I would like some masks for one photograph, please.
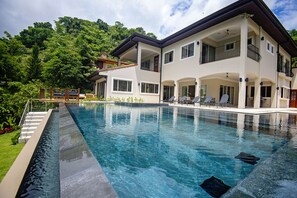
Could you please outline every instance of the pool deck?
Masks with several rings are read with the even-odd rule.
[[[59,137],[60,145],[60,193],[61,197],[100,197],[113,198],[118,196],[109,182],[100,165],[95,158],[86,143],[79,129],[72,118],[65,105],[61,103],[59,108],[60,114],[60,139]]]
[[[201,105],[203,106],[190,104],[189,105],[185,104],[170,104],[168,105],[174,107],[193,108],[198,109],[211,110],[229,112],[239,113],[252,114],[258,114],[277,113],[282,113],[297,114],[297,108],[258,108],[260,109],[248,108],[243,109],[232,107],[225,107],[209,106]]]

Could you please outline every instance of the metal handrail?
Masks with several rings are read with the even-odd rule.
[[[23,112],[22,115],[22,116],[18,125],[19,126],[21,126],[23,124],[25,117],[28,112],[28,108],[30,103],[31,103],[31,110],[32,108],[32,103],[30,99],[28,99]]]

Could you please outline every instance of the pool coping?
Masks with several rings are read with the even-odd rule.
[[[65,104],[60,103],[59,108],[60,115],[59,134],[60,147],[59,149],[60,185],[60,197],[108,197],[112,198],[114,197],[118,197],[102,169],[99,163],[92,153],[79,129],[68,110]]]
[[[39,141],[53,110],[51,108],[44,117],[43,119],[29,140],[25,145],[17,157],[7,173],[0,184],[0,197],[16,197],[18,191],[31,160]]]
[[[232,188],[225,194],[221,197],[227,198],[240,197],[261,197],[265,198],[274,197],[290,197],[297,192],[296,188],[297,184],[297,171],[296,167],[297,161],[297,134],[291,140],[262,162],[256,167],[242,180],[238,184]],[[292,192],[292,186],[296,189]]]

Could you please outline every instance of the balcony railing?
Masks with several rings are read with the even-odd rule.
[[[227,59],[240,56],[240,42],[238,41],[234,43],[235,49],[227,51],[226,52],[225,46],[216,47],[211,47],[211,50],[208,49],[204,51],[203,49],[201,56],[200,61],[201,64],[206,63]],[[248,57],[258,62],[260,61],[261,57],[260,53],[259,52],[259,48],[253,45],[249,44],[247,48],[247,57]]]
[[[261,55],[259,53],[259,48],[258,48],[255,46],[251,44],[250,45],[249,43],[248,48],[247,56],[252,59],[258,62],[260,61],[261,57]]]
[[[293,75],[291,72],[289,65],[285,63],[284,63],[280,65],[278,65],[278,69],[276,70],[279,72],[287,74],[285,75],[289,77],[290,77],[294,76]]]

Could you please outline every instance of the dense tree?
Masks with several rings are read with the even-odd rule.
[[[32,49],[32,54],[28,59],[28,68],[26,78],[27,82],[31,81],[32,80],[36,80],[41,78],[42,67],[40,57],[39,59],[40,50],[38,45],[36,44],[35,44]]]
[[[18,37],[27,48],[32,48],[34,44],[36,44],[41,48],[43,49],[44,47],[44,41],[51,37],[52,34],[54,30],[53,31],[52,25],[48,22],[42,23],[44,22],[36,22],[35,24],[34,22],[34,27],[30,26],[26,29],[20,32],[20,36],[18,36]]]
[[[294,30],[288,31],[291,36],[292,37],[296,44],[297,46],[297,30],[296,29],[292,29]],[[292,62],[292,66],[295,67],[297,67],[297,57],[296,57],[294,58],[293,58]]]

